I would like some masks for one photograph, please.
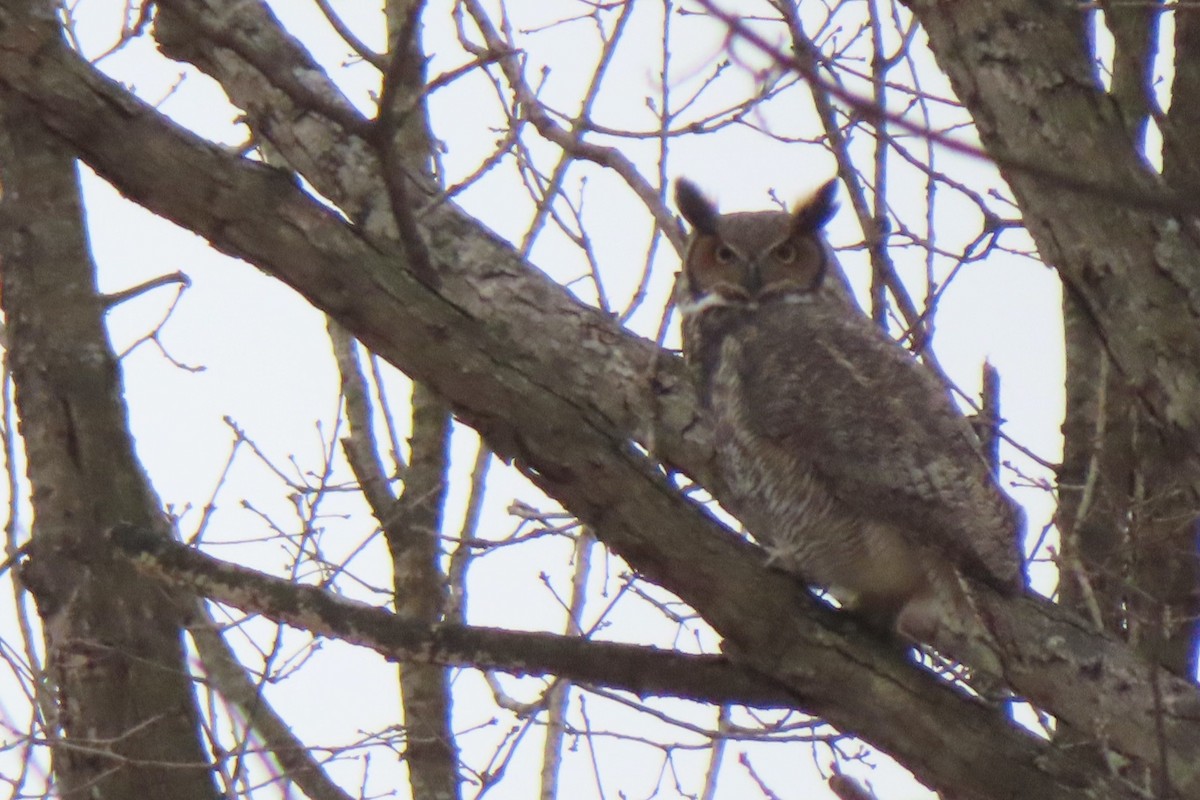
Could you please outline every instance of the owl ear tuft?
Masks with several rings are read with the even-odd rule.
[[[838,208],[835,198],[837,189],[836,178],[827,182],[804,204],[797,207],[794,213],[795,225],[795,230],[802,233],[819,231],[832,217]]]
[[[696,231],[703,234],[712,235],[717,234],[717,222],[719,215],[716,205],[706,197],[696,184],[685,178],[678,178],[675,183],[675,203],[682,216],[692,227]]]

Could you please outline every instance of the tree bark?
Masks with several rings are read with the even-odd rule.
[[[1094,324],[1114,364],[1151,414],[1171,465],[1195,487],[1200,473],[1200,391],[1200,310],[1200,237],[1189,201],[1196,185],[1171,195],[1141,153],[1116,100],[1101,87],[1087,42],[1085,10],[1075,4],[1031,2],[1027,0],[913,0],[907,3],[928,34],[930,46],[958,96],[974,120],[983,145],[996,160],[1021,209],[1025,223],[1045,261],[1059,271],[1066,288]],[[1058,184],[1046,174],[1087,176],[1097,191],[1083,193]],[[1160,203],[1114,202],[1109,195],[1131,188]],[[1014,164],[1036,165],[1038,175]]]
[[[182,638],[181,618],[191,602],[136,574],[129,564],[107,556],[103,531],[118,523],[136,524],[164,541],[172,535],[156,498],[134,454],[116,359],[108,343],[87,239],[73,152],[43,126],[27,102],[15,93],[0,88],[0,251],[3,255],[2,304],[7,328],[7,354],[12,371],[35,513],[29,557],[20,575],[39,607],[46,642],[48,683],[59,716],[49,721],[56,794],[66,797],[132,797],[213,798],[219,796],[200,735],[199,714]],[[36,39],[59,37],[53,3],[8,2],[6,25]]]

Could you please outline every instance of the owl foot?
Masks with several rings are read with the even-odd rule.
[[[942,625],[945,608],[935,597],[920,597],[912,600],[906,604],[895,617],[895,629],[897,633],[915,644],[933,644],[937,641]]]

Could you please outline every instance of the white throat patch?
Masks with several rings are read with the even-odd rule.
[[[711,292],[699,298],[679,303],[677,307],[681,315],[689,315],[698,313],[709,308],[735,305],[751,309],[756,308],[757,303],[753,301],[739,300],[735,302],[715,292]]]
[[[697,314],[707,309],[717,307],[736,307],[751,311],[757,310],[760,306],[760,300],[730,299],[714,291],[699,298],[678,303],[677,308],[680,314],[685,316]],[[801,305],[813,303],[815,292],[791,294],[769,298],[765,302],[774,302],[789,305]]]

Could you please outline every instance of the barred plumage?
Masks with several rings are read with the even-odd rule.
[[[1022,515],[997,485],[974,432],[934,375],[881,331],[858,308],[821,230],[834,211],[832,181],[791,213],[771,211],[722,215],[690,182],[676,183],[677,205],[693,229],[683,267],[678,302],[684,321],[684,349],[716,427],[722,474],[735,499],[730,508],[768,552],[773,563],[822,588],[871,619],[924,642],[959,604],[958,573],[1008,593],[1020,589],[1022,576],[1018,546]]]

